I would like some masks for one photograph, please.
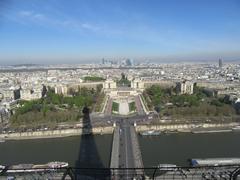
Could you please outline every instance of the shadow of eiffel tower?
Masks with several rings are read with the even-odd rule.
[[[84,107],[82,111],[83,113],[83,124],[87,126],[83,128],[83,135],[81,136],[81,140],[78,158],[75,164],[76,169],[77,168],[81,168],[75,171],[75,178],[78,179],[110,179],[110,170],[105,167],[99,155],[94,136],[92,130],[92,126],[90,118],[90,111],[88,107]]]

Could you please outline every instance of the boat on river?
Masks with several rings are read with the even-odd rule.
[[[239,165],[240,163],[240,158],[207,158],[205,159],[191,159],[191,165],[194,166],[213,166],[230,165]]]
[[[240,126],[236,126],[231,129],[234,131],[240,131]]]
[[[68,167],[68,163],[67,162],[63,162],[55,161],[54,162],[50,162],[46,164],[36,164],[38,165],[32,164],[21,164],[8,166],[0,165],[0,173],[3,172],[10,173],[14,173],[31,172],[39,172],[55,170]]]
[[[161,132],[159,131],[154,130],[150,130],[148,131],[140,132],[140,135],[145,136],[156,136],[161,134]]]

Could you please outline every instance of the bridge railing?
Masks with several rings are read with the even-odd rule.
[[[74,167],[62,168],[58,168],[50,169],[52,168],[30,169],[10,169],[6,168],[4,169],[0,169],[0,179],[30,179],[73,179],[71,180],[80,179],[102,179],[106,180],[117,179],[132,179],[134,178],[140,180],[148,179],[155,180],[170,180],[174,179],[178,180],[183,179],[190,180],[206,179],[204,180],[211,179],[236,180],[240,178],[240,164],[238,165],[216,166],[183,167],[162,167],[140,168],[80,168]]]

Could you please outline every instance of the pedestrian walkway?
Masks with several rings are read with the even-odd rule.
[[[139,98],[141,98],[139,96],[135,96],[135,102],[137,111],[139,115],[144,115],[145,114],[140,100]]]
[[[129,105],[127,101],[128,100],[123,100],[119,102],[119,114],[124,115],[128,115],[129,113]]]

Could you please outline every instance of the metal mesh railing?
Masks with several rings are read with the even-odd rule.
[[[70,179],[74,180],[81,179],[90,179],[102,180],[119,179],[128,180],[132,179],[141,180],[145,179],[158,180],[170,180],[174,179],[179,180],[199,180],[197,179],[206,180],[235,180],[240,179],[240,165],[230,165],[228,166],[212,166],[190,167],[167,167],[145,168],[83,168],[79,168],[73,167],[54,169],[46,168],[48,169],[10,169],[6,168],[0,171],[0,179],[25,179],[29,180],[34,179],[50,179],[54,180],[61,179]]]

